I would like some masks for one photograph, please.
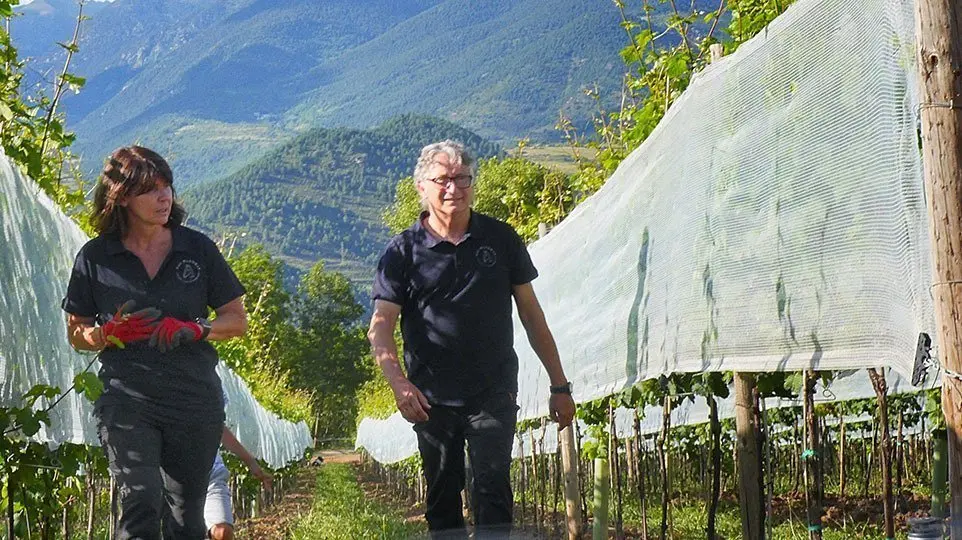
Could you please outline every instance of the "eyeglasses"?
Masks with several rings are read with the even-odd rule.
[[[467,188],[473,186],[474,176],[467,174],[453,176],[441,176],[427,179],[439,186],[444,187],[452,183],[459,188]]]

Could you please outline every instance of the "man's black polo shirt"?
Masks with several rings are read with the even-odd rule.
[[[493,218],[472,211],[467,234],[458,245],[438,239],[423,226],[424,213],[412,227],[393,238],[380,260],[375,278],[372,296],[375,300],[385,300],[401,306],[401,327],[404,344],[404,357],[409,380],[422,391],[431,403],[455,406],[465,405],[474,398],[497,392],[517,392],[518,359],[513,349],[512,286],[528,283],[538,276],[522,239],[510,226]]]
[[[128,300],[136,300],[136,309],[155,306],[167,316],[187,321],[209,316],[209,308],[218,308],[243,295],[245,291],[214,243],[201,233],[182,226],[172,228],[173,243],[171,251],[152,281],[139,258],[125,248],[117,235],[102,235],[87,242],[78,253],[63,303],[63,310],[76,316],[105,318]],[[138,412],[162,422],[221,422],[225,418],[221,382],[214,369],[218,360],[215,349],[206,341],[186,343],[164,354],[144,342],[128,344],[125,349],[110,347],[100,352],[101,369],[99,376],[105,386],[96,408],[117,404],[138,407]]]

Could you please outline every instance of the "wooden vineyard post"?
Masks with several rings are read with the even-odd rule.
[[[659,531],[659,539],[664,540],[668,539],[670,494],[669,456],[670,418],[670,412],[672,408],[672,399],[670,395],[665,395],[663,399],[662,427],[658,443],[659,462],[659,466],[661,486],[661,522]]]
[[[822,482],[819,431],[814,408],[814,395],[817,378],[816,372],[812,370],[806,370],[804,374],[803,393],[803,405],[805,421],[805,448],[802,455],[806,489],[808,537],[811,540],[819,540],[823,539],[822,528],[823,507],[822,502]]]
[[[582,521],[581,500],[578,465],[580,461],[575,441],[574,426],[575,419],[571,425],[560,430],[558,435],[561,449],[566,515],[566,521],[567,539],[574,540],[580,538],[581,525]],[[548,231],[546,224],[539,222],[538,229],[539,238],[544,237]]]
[[[754,413],[755,403],[754,396],[756,384],[754,375],[747,373],[734,373],[736,436],[735,450],[737,463],[739,504],[742,524],[742,539],[747,540],[759,540],[763,539],[764,503],[761,490],[762,476],[757,426]],[[723,55],[723,46],[717,43],[710,46],[711,60],[716,63]]]
[[[892,459],[890,431],[888,414],[887,393],[887,386],[883,370],[880,374],[880,371],[870,367],[868,372],[878,399],[879,413],[881,458],[883,478],[883,501],[884,523],[886,538],[895,538],[894,521],[894,503],[892,485]]]
[[[708,540],[716,540],[717,536],[716,527],[716,518],[720,494],[721,466],[721,451],[720,447],[721,427],[719,419],[717,401],[713,394],[709,394],[707,398],[709,407],[710,423],[711,480],[707,535]]]
[[[611,486],[615,492],[615,536],[618,540],[624,537],[623,526],[622,501],[621,470],[618,452],[619,444],[619,439],[617,435],[615,408],[613,401],[609,399],[609,459]]]
[[[736,437],[736,452],[739,481],[738,488],[742,526],[742,537],[746,540],[761,540],[763,536],[763,502],[761,486],[762,480],[757,424],[754,412],[754,398],[755,380],[753,375],[748,373],[734,373]]]
[[[537,461],[537,448],[535,444],[534,432],[533,428],[529,430],[529,437],[531,448],[531,461],[530,480],[532,504],[532,517],[535,530],[539,532],[541,525],[541,520],[543,516],[543,508],[539,508],[538,499],[538,484]]]
[[[933,286],[940,360],[945,372],[942,387],[942,405],[947,427],[950,491],[951,539],[962,540],[962,382],[958,375],[962,370],[962,177],[962,55],[962,4],[956,0],[916,0],[916,12],[919,81],[921,85],[919,112],[921,122],[922,158],[933,262]]]
[[[904,422],[902,410],[899,410],[896,445],[894,454],[896,477],[895,489],[896,505],[896,511],[903,505],[903,497],[902,486],[904,471],[904,463],[903,428]]]
[[[582,525],[581,530],[586,530],[587,526],[588,507],[587,480],[582,476],[588,474],[588,470],[592,468],[588,462],[581,460],[582,436],[580,425],[574,422],[574,426],[576,441],[576,450],[575,455],[578,461],[579,495],[581,506]]]
[[[578,459],[572,426],[560,430],[559,434],[561,445],[562,464],[563,470],[567,536],[568,540],[574,540],[580,538],[580,529],[582,521],[579,487]]]
[[[846,479],[845,470],[846,466],[845,455],[846,433],[846,426],[842,412],[840,409],[838,413],[839,425],[839,449],[838,453],[839,475],[839,497],[840,499],[844,498],[845,493]]]
[[[97,491],[96,480],[92,460],[88,460],[87,465],[87,469],[85,477],[85,484],[87,493],[86,540],[93,540],[94,536],[95,515],[97,496]]]
[[[645,463],[645,457],[642,436],[640,426],[639,406],[633,410],[633,428],[635,436],[636,450],[636,486],[638,494],[641,517],[641,540],[648,540],[648,532],[646,490],[647,470]]]

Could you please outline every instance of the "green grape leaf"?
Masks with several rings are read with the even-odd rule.
[[[40,421],[31,409],[21,409],[16,412],[16,422],[23,434],[28,437],[35,435],[39,430],[41,426],[41,422]]]
[[[94,402],[100,397],[104,389],[102,381],[92,372],[86,371],[76,375],[73,381],[76,392],[84,395],[89,401]]]

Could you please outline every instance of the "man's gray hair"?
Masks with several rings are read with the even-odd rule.
[[[452,140],[445,140],[440,142],[429,144],[422,149],[414,170],[414,178],[415,182],[423,180],[427,180],[427,172],[436,161],[439,154],[443,154],[447,155],[451,164],[456,165],[460,165],[467,168],[472,176],[476,176],[477,161],[473,154],[462,143]]]

